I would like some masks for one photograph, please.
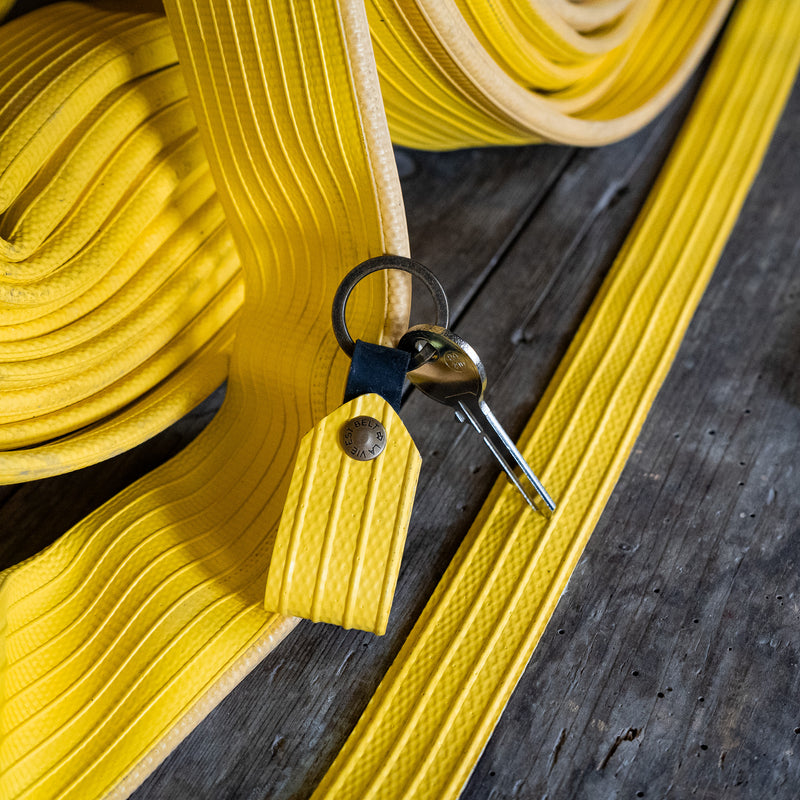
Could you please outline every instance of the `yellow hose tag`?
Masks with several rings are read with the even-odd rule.
[[[318,423],[301,441],[269,569],[264,607],[270,611],[382,634],[386,631],[421,463],[419,452],[398,414],[383,397],[368,393],[342,405]]]

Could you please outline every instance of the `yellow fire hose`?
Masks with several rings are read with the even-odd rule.
[[[1,574],[2,674],[0,681],[0,797],[126,796],[295,623],[262,609],[267,569],[299,438],[340,402],[347,362],[330,333],[330,300],[346,270],[380,252],[408,253],[402,205],[387,128],[400,143],[437,148],[550,140],[590,145],[623,137],[651,119],[680,87],[725,18],[728,2],[477,2],[458,1],[257,3],[168,0],[166,18],[117,6],[61,2],[0,27],[0,231],[3,269],[0,278],[0,473],[5,483],[33,479],[94,463],[149,437],[184,413],[228,376],[225,405],[206,431],[184,452],[94,512],[41,554]],[[523,437],[524,449],[544,462],[560,507],[550,524],[534,518],[499,484],[364,718],[318,792],[338,797],[455,796],[517,679],[605,502],[738,211],[798,66],[800,4],[745,0],[691,122],[640,222]],[[393,274],[356,297],[348,319],[361,338],[392,343],[405,327],[409,287]],[[434,689],[431,704],[417,704],[420,681]],[[387,737],[386,728],[410,731],[400,742]]]

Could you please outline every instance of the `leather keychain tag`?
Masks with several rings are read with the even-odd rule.
[[[397,580],[421,462],[419,453],[397,412],[410,356],[403,351],[357,341],[343,403],[302,438],[268,573],[265,601],[267,610],[384,634]]]
[[[416,353],[359,341],[354,343],[347,329],[345,314],[347,301],[354,286],[370,273],[386,269],[400,269],[422,279],[435,301],[437,322],[446,326],[450,315],[443,286],[426,266],[405,257],[386,255],[363,262],[346,275],[333,298],[333,329],[340,346],[352,359],[343,403],[302,438],[269,569],[265,595],[266,610],[383,634],[388,623],[422,458],[398,414],[406,374],[431,356],[425,349]]]

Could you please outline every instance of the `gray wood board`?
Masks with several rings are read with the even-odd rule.
[[[796,365],[800,328],[797,226],[800,99],[796,92],[739,225],[616,490],[552,620],[465,791],[464,797],[729,797],[796,796],[799,717],[797,695],[797,493],[794,489],[800,419]],[[656,175],[689,100],[687,94],[654,124],[626,142],[597,150],[544,147],[400,155],[414,256],[438,271],[454,303],[456,329],[481,352],[490,373],[489,402],[512,435],[520,432],[567,345]],[[498,472],[488,452],[441,407],[412,394],[402,413],[424,456],[423,472],[388,635],[382,637],[304,622],[198,727],[136,793],[136,798],[301,798],[309,795],[348,735],[469,526]],[[104,465],[0,493],[3,535],[0,552],[6,565],[39,550],[114,492],[173,454],[203,427],[221,401],[221,391],[194,414],[152,441]]]

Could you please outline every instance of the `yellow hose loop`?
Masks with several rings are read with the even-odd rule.
[[[508,28],[501,12],[513,7],[519,14],[523,4],[512,2],[495,4],[450,0],[420,0],[396,5],[392,0],[367,0],[375,52],[390,128],[395,141],[408,146],[443,149],[488,144],[511,144],[545,140],[582,145],[603,144],[626,136],[652,119],[677,92],[716,34],[730,6],[729,0],[686,3],[676,0],[631,0],[615,25],[626,35],[618,38],[611,32],[594,36],[573,30],[551,12],[550,3],[535,2],[525,9],[527,26],[564,49],[563,59],[551,59],[558,67],[540,81],[530,71],[542,63],[518,43],[522,28]],[[643,60],[656,67],[641,71]],[[470,9],[464,16],[458,6]],[[569,64],[566,74],[558,72]]]
[[[166,19],[160,14],[97,9],[85,4],[69,3],[47,7],[0,28],[5,47],[0,65],[0,357],[0,481],[10,483],[53,475],[107,458],[144,440],[175,421],[221,383],[232,344],[232,321],[243,299],[239,260],[212,182]]]
[[[523,452],[545,464],[541,475],[559,505],[551,521],[531,512],[514,488],[503,478],[497,483],[436,590],[358,724],[312,798],[411,799],[452,800],[461,791],[550,618],[613,487],[704,290],[761,161],[800,64],[800,4],[745,0],[740,7],[689,119],[644,209],[520,441]]]

